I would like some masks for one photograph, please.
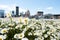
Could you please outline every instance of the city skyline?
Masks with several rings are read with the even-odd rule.
[[[24,11],[25,13],[26,10],[30,10],[31,15],[32,15],[36,14],[38,10],[42,11],[41,10],[45,13],[44,14],[52,13],[53,14],[60,14],[60,8],[59,10],[60,7],[59,2],[60,0],[0,0],[0,9],[6,10],[6,12],[8,12],[12,10],[15,10],[15,7],[18,6],[19,6],[19,8],[20,12]]]

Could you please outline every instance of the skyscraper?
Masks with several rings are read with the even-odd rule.
[[[20,7],[16,6],[16,15],[18,18],[19,14],[19,8]]]

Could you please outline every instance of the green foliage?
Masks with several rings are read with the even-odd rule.
[[[23,29],[28,25],[23,25],[21,29]]]
[[[14,39],[14,35],[18,33],[21,33],[22,31],[18,29],[10,29],[7,34],[7,38],[4,40],[17,40],[15,39]]]
[[[35,35],[33,35],[33,32],[32,35],[28,35],[29,32],[32,32],[32,30],[30,27],[25,33],[25,38],[26,36],[29,40],[33,40],[38,37]]]
[[[50,36],[46,37],[48,38],[44,38],[44,40],[51,40]]]
[[[8,27],[15,28],[17,24],[15,22],[12,22],[11,25],[8,25]],[[12,24],[14,24],[13,27]],[[10,23],[9,23],[10,24]]]

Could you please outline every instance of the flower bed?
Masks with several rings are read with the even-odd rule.
[[[10,17],[10,21],[4,22],[6,21],[0,21],[0,40],[51,40],[52,38],[56,38],[54,39],[59,40],[59,38],[58,34],[60,30],[60,22],[57,22],[53,20],[48,20],[38,19],[40,20],[32,19],[24,18],[20,17],[19,20],[20,21],[15,22],[17,21],[12,20],[12,17]]]

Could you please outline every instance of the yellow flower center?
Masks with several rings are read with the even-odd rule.
[[[3,32],[7,32],[5,29]]]
[[[22,37],[22,35],[19,36]]]
[[[27,20],[25,20],[26,25],[27,24]]]
[[[2,38],[0,38],[0,40],[2,40]]]

